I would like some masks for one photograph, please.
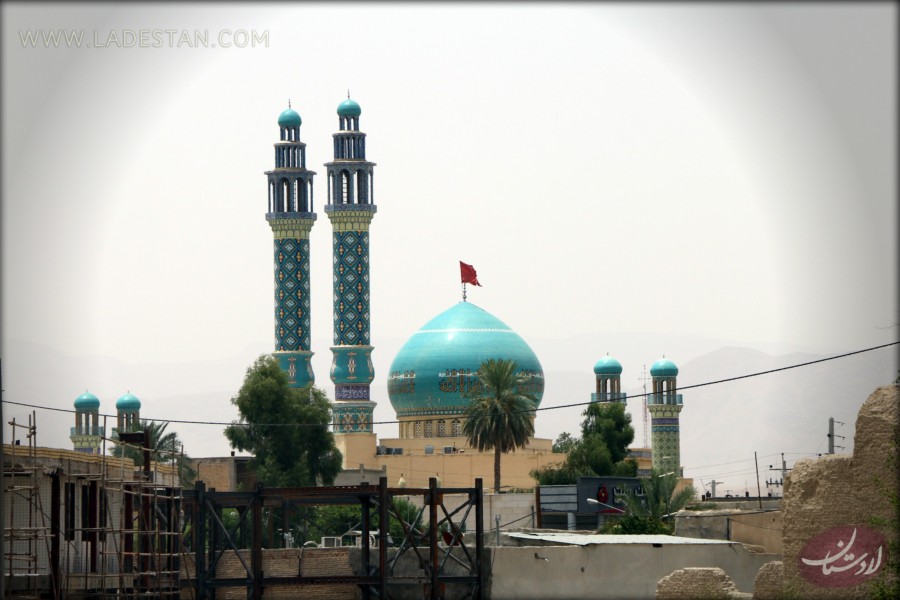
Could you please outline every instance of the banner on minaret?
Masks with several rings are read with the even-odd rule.
[[[465,284],[467,283],[481,287],[481,285],[477,279],[477,273],[473,266],[460,261],[461,283]]]

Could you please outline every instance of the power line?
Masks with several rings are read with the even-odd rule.
[[[840,359],[897,345],[900,341],[893,342],[842,354],[788,366],[691,385],[677,388],[681,390],[690,389],[725,383],[789,370]],[[253,424],[237,422],[225,422],[190,420],[145,418],[149,421],[183,424],[248,427],[332,427],[334,423],[277,423]],[[3,399],[1,403],[37,409],[70,413],[76,413],[74,409],[66,409],[12,401]],[[547,407],[541,407],[517,412],[530,413],[591,405],[592,401],[583,402]],[[380,425],[399,424],[399,420],[373,421],[372,425]],[[446,417],[434,417],[429,419],[418,419],[422,421],[436,421]],[[100,413],[98,416],[116,418],[115,414]],[[651,394],[637,394],[632,398],[641,398]]]

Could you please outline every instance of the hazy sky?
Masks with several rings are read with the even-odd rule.
[[[376,162],[371,252],[372,324],[376,377],[384,378],[393,357],[378,353],[379,338],[401,340],[460,298],[457,260],[473,263],[484,287],[470,290],[469,300],[504,320],[527,340],[628,331],[705,336],[751,347],[784,347],[828,354],[897,340],[896,4],[792,4],[395,4],[3,4],[2,339],[40,343],[68,355],[106,355],[128,363],[170,363],[229,357],[273,339],[271,232],[266,222],[266,170],[273,166],[278,116],[290,100],[303,119],[301,134],[315,178],[317,222],[312,232],[313,340],[317,383],[329,391],[331,324],[330,225],[325,214],[325,162],[330,160],[337,105],[349,93],[360,103],[369,159]],[[84,32],[80,47],[32,45],[26,37],[61,30]],[[595,356],[573,358],[572,370],[587,370],[608,349],[599,340]],[[177,47],[182,34],[192,39],[198,29],[217,47]],[[73,380],[71,397],[42,400],[66,408],[89,382]],[[220,47],[255,35],[268,41],[255,47]],[[666,348],[647,347],[648,363]]]

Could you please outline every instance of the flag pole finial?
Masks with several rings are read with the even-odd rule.
[[[466,289],[466,284],[464,281],[462,284],[462,298],[463,302],[466,302],[467,300]]]

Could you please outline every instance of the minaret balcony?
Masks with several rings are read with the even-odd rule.
[[[603,392],[599,393],[591,393],[591,402],[614,402],[625,403],[627,399],[627,393],[617,392]]]
[[[83,426],[81,427],[71,427],[70,430],[71,431],[70,436],[104,436],[104,427],[100,426]]]
[[[662,394],[648,394],[647,399],[647,405],[683,405],[683,394],[668,394],[664,393]]]

